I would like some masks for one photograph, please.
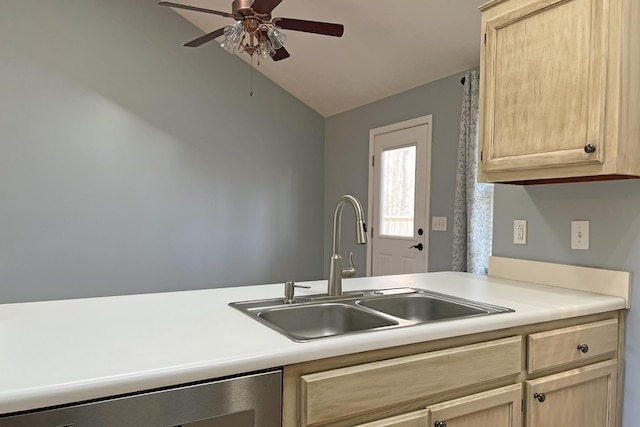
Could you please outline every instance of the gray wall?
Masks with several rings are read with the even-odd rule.
[[[493,255],[627,271],[632,271],[632,308],[627,315],[625,350],[626,367],[623,426],[628,427],[636,426],[640,417],[640,408],[636,403],[640,401],[640,295],[638,291],[640,284],[640,225],[640,180],[629,181],[521,186],[495,185]],[[570,221],[578,219],[590,220],[590,250],[570,250]],[[524,219],[528,221],[527,245],[512,245],[513,219]]]
[[[0,5],[0,285],[0,303],[201,288],[320,278],[323,274],[323,165],[324,119],[258,73],[254,73],[254,97],[248,97],[250,69],[247,63],[226,53],[214,42],[193,51],[181,45],[202,33],[169,8],[157,6],[156,0],[65,0],[60,2],[3,0]]]
[[[369,130],[374,128],[432,114],[432,125],[430,216],[447,216],[448,230],[444,232],[430,232],[428,262],[430,271],[452,270],[452,231],[459,128],[463,87],[460,82],[463,72],[419,87],[328,118],[325,129],[325,205],[324,209],[325,239],[325,269],[328,275],[328,259],[331,253],[331,231],[334,209],[341,194],[351,194],[358,198],[366,209],[368,194]],[[343,216],[343,234],[341,251],[344,259],[349,251],[353,251],[358,275],[366,273],[366,247],[355,245],[355,234],[354,215],[350,209],[345,209]]]

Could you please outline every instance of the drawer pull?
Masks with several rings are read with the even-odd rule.
[[[587,353],[589,350],[589,348],[587,344],[579,344],[577,347],[577,349],[581,351],[583,353]]]
[[[435,421],[434,426],[435,427],[447,427],[447,425],[445,421]]]
[[[541,403],[545,401],[546,397],[544,393],[536,393],[532,396],[536,399]]]

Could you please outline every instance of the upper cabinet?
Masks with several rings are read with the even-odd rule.
[[[482,29],[479,150],[479,182],[541,183],[630,178],[640,177],[640,27],[640,0],[494,0],[482,6]]]

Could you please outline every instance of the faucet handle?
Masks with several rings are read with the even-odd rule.
[[[284,304],[291,304],[295,302],[294,294],[295,292],[295,288],[302,288],[309,289],[310,287],[311,286],[302,285],[298,285],[293,281],[286,281],[285,284],[285,291]]]
[[[356,272],[355,266],[353,260],[353,252],[349,252],[349,257],[348,255],[349,263],[349,268],[343,269],[342,268],[341,274],[343,278],[350,278],[355,276]]]

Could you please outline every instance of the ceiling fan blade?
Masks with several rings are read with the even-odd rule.
[[[344,26],[340,24],[327,23],[321,22],[284,18],[275,18],[273,21],[276,26],[283,29],[306,32],[332,36],[341,37],[344,32]]]
[[[251,6],[254,12],[262,14],[269,14],[280,4],[282,0],[255,0]]]
[[[287,58],[291,56],[290,55],[288,51],[283,47],[279,48],[281,49],[276,50],[276,52],[274,56],[272,57],[273,61],[279,61]]]
[[[232,14],[225,12],[207,9],[186,5],[163,1],[158,3],[160,5],[175,8],[188,10],[200,12],[228,17],[234,18]]]
[[[224,34],[224,27],[214,31],[210,33],[206,34],[187,43],[183,46],[190,47],[197,47],[214,39]]]

